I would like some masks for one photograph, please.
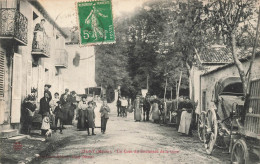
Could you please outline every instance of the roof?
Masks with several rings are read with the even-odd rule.
[[[63,35],[63,37],[67,38],[68,36],[61,28],[50,16],[46,10],[44,8],[39,2],[38,0],[30,0],[29,2],[36,8],[40,11],[38,12],[41,12],[45,19],[47,19],[50,23],[54,25],[57,30]]]
[[[222,46],[217,46],[213,47],[212,47],[209,49],[205,50],[201,53],[199,55],[199,59],[202,64],[225,64],[233,62],[233,58],[232,53],[230,49]],[[252,48],[247,48],[249,49],[238,49],[238,57],[241,59],[250,56],[252,53]]]
[[[241,50],[237,53],[241,54],[239,55],[240,57],[240,59],[239,59],[242,63],[248,61],[249,61],[250,57],[251,59],[252,49],[247,49],[249,50],[244,51],[246,50]],[[203,74],[200,76],[203,76],[216,72],[225,68],[226,68],[230,67],[234,65],[234,62],[233,61],[229,63],[222,66],[218,67],[217,68]],[[260,50],[258,49],[256,49],[255,57],[257,58],[260,57]]]
[[[220,63],[224,64],[222,63],[228,63],[232,61],[232,56],[229,54],[229,50],[228,49],[223,47],[224,48],[211,48],[199,54],[199,60],[200,60],[202,64],[217,63],[222,64]]]

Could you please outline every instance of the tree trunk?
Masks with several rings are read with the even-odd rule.
[[[167,76],[166,78],[165,88],[164,97],[164,103],[166,101],[166,97],[167,85]]]
[[[241,78],[243,89],[244,96],[246,96],[247,92],[247,85],[246,76],[243,64],[239,61],[237,54],[236,41],[235,35],[235,31],[234,29],[231,33],[231,39],[232,53],[233,59],[236,66],[238,70],[240,78]]]
[[[177,102],[177,110],[178,108],[178,104],[179,92],[181,83],[182,75],[182,70],[181,72],[178,85],[177,90],[177,98],[176,96]]]

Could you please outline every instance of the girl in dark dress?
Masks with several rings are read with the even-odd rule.
[[[58,128],[59,128],[61,135],[62,133],[63,118],[63,113],[60,101],[57,102],[58,106],[57,105],[54,111],[55,117],[55,131],[54,131],[55,133]]]

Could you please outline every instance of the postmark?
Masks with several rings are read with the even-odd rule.
[[[22,146],[21,142],[15,142],[13,145],[13,149],[16,151],[22,150],[23,146]]]
[[[79,29],[79,33],[80,45],[83,46],[89,46],[103,44],[108,44],[115,43],[115,36],[113,20],[112,8],[112,4],[111,0],[89,0],[91,1],[77,2],[76,3],[77,17]]]

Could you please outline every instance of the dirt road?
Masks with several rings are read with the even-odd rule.
[[[202,144],[197,137],[184,137],[177,133],[176,129],[172,127],[162,126],[149,122],[134,122],[133,113],[128,114],[128,118],[117,117],[115,106],[111,106],[112,110],[107,126],[107,134],[102,134],[99,127],[95,129],[97,135],[93,136],[88,136],[86,131],[75,131],[75,137],[64,147],[53,153],[49,156],[43,158],[41,162],[42,164],[49,163],[95,163],[100,164],[106,163],[110,164],[115,163],[133,164],[172,163],[228,163],[230,155],[217,152],[212,156],[206,155]]]

